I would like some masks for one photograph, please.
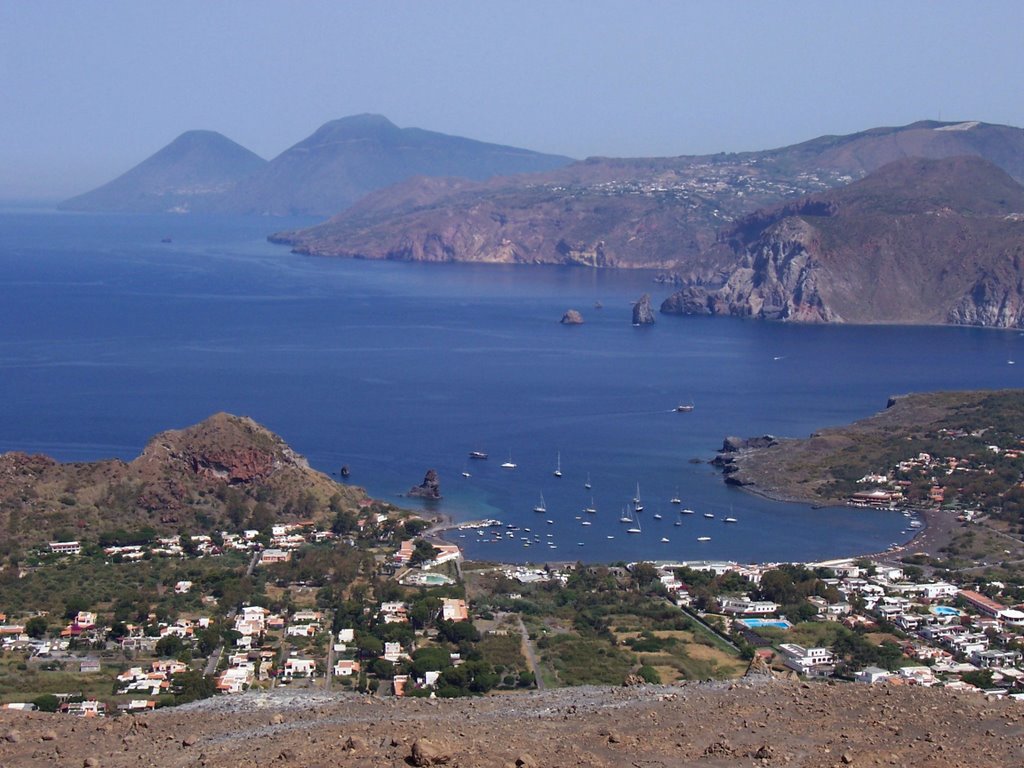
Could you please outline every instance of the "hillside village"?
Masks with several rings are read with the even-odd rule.
[[[87,717],[148,710],[214,695],[234,695],[281,686],[346,689],[377,696],[456,696],[584,683],[658,682],[736,676],[750,669],[876,684],[937,686],[998,696],[1024,697],[1024,591],[1018,585],[959,576],[936,580],[918,566],[866,560],[810,564],[743,565],[729,562],[638,563],[615,566],[507,566],[464,562],[458,546],[419,535],[424,525],[400,515],[367,511],[333,530],[307,522],[199,536],[155,536],[143,543],[98,543],[51,541],[19,575],[25,584],[45,573],[85,567],[132,569],[166,567],[162,589],[131,616],[120,602],[64,598],[62,615],[41,605],[6,606],[0,614],[4,708],[40,709]],[[202,570],[226,562],[236,588]]]

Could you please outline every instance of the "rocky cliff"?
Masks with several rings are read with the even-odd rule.
[[[0,455],[0,525],[13,539],[34,544],[63,529],[77,537],[115,528],[151,527],[166,531],[215,529],[248,521],[255,515],[277,519],[328,518],[336,507],[355,511],[366,494],[360,489],[342,485],[314,470],[276,434],[250,419],[221,413],[187,429],[166,431],[149,440],[141,455],[129,463],[117,460],[62,464],[48,457],[14,452]]]
[[[908,323],[953,323],[1005,327],[1024,327],[1024,189],[999,168],[975,156],[939,160],[901,159],[848,186],[754,214],[721,233],[718,244],[706,254],[708,263],[718,265],[716,279],[691,281],[661,305],[665,314],[717,314],[801,322]]]

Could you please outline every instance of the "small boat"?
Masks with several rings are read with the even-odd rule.
[[[680,413],[688,413],[694,411],[694,404],[678,404],[674,409],[675,412]]]
[[[624,508],[623,513],[619,521],[623,523],[633,523],[633,518],[629,511],[628,506]]]
[[[597,510],[592,496],[589,506],[583,509],[584,512],[590,514],[596,514]]]
[[[628,529],[627,528],[627,533],[630,534],[638,534],[642,533],[641,529],[638,527],[632,527]]]
[[[614,535],[606,535],[606,539],[611,540],[615,538]]]
[[[670,500],[670,504],[677,505],[681,505],[681,498],[679,497],[678,488],[675,495]]]
[[[659,513],[655,513],[653,517],[654,519],[658,520],[662,519],[662,515]]]
[[[681,510],[681,514],[690,515],[691,515],[695,514],[694,510],[687,508],[685,508]]]
[[[486,452],[478,451],[472,451],[468,454],[470,459],[479,460],[485,460],[488,458],[488,454]]]
[[[722,521],[725,523],[737,523],[738,521],[736,518],[732,517],[727,517]]]
[[[594,305],[595,309],[599,310],[603,309],[603,305],[601,301],[596,301]]]
[[[461,474],[463,478],[470,478],[471,474],[467,471],[463,470]]]
[[[161,243],[166,244],[172,243],[173,242],[171,237],[169,236],[164,236],[166,237],[161,238]]]
[[[702,542],[710,541],[712,537],[708,536],[702,536],[697,538],[697,541]]]
[[[508,460],[504,463],[501,464],[501,468],[508,469],[513,469],[517,468],[517,464],[513,463],[511,453],[510,451]]]
[[[584,488],[588,490],[589,490],[593,487],[592,486],[589,473],[588,472],[586,483],[585,481]]]
[[[682,525],[681,520],[676,520],[674,523],[675,527],[676,525],[677,527]]]
[[[583,526],[591,526],[592,524],[592,522],[588,520],[585,520],[581,522],[582,527]]]
[[[661,543],[669,543],[669,539],[666,537],[662,537],[660,540]]]
[[[556,454],[556,468],[552,474],[557,478],[561,478],[563,475],[560,464],[560,452]]]
[[[704,517],[709,519],[713,519],[714,518],[714,514],[712,513],[704,513]]]
[[[635,512],[641,512],[645,509],[641,501],[639,483],[637,483],[636,494],[633,499],[633,507]]]
[[[533,509],[534,512],[539,513],[546,513],[547,511],[545,501],[542,493],[541,493],[539,502]]]

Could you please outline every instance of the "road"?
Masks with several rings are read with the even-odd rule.
[[[538,690],[544,690],[546,686],[537,660],[526,627],[522,620],[521,616],[517,614],[517,620],[522,639],[522,648],[524,656],[531,670],[535,677],[535,682]]]
[[[224,650],[224,645],[222,641],[210,655],[204,669],[204,675],[210,676],[215,674]],[[246,577],[251,577],[255,567],[259,559],[259,552],[254,552],[247,568],[246,573]],[[240,606],[235,606],[226,616],[229,626],[237,614]]]

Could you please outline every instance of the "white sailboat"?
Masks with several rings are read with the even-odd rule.
[[[583,512],[590,514],[596,514],[597,510],[594,502],[593,495],[591,498],[590,505],[584,508]]]
[[[509,457],[506,462],[501,464],[501,468],[506,469],[514,469],[518,466],[512,460],[511,450],[509,452]]]
[[[547,511],[545,501],[542,493],[541,493],[539,502],[533,509],[534,512],[541,513],[546,513]]]
[[[641,512],[645,509],[641,501],[639,483],[637,483],[636,494],[633,499],[633,507],[635,512]]]
[[[623,510],[622,516],[620,516],[620,522],[625,523],[633,523],[633,518],[630,512],[628,504],[626,505]]]
[[[670,499],[670,503],[674,505],[681,505],[681,499],[679,495],[678,489],[677,487],[675,496]]]
[[[556,455],[556,468],[552,474],[557,478],[561,478],[563,474],[561,470],[560,459],[560,451]]]
[[[589,490],[593,487],[592,486],[590,478],[590,474],[588,473],[587,475],[587,479],[584,485],[585,489]]]

